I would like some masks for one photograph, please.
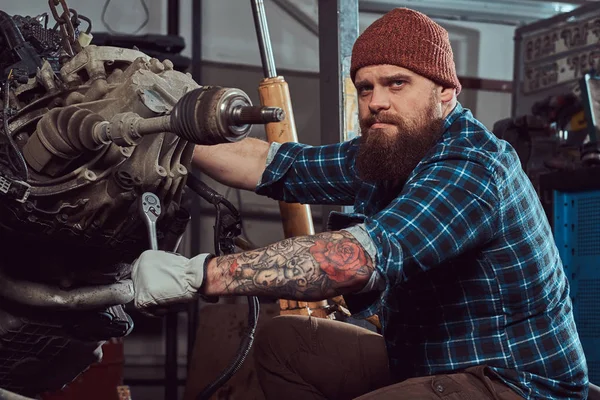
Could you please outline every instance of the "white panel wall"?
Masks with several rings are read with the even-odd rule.
[[[191,14],[192,0],[181,0],[180,31],[188,44],[183,54],[191,55],[191,24],[202,23],[204,59],[219,62],[252,65],[260,65],[260,60],[249,0],[203,0],[203,21],[195,21]],[[453,42],[469,42],[470,47],[461,45],[456,56],[459,73],[482,78],[511,80],[512,76],[514,28],[509,26],[455,21],[438,21],[448,29]],[[276,63],[279,68],[318,72],[318,38],[295,21],[270,0],[264,0]],[[106,16],[112,28],[119,31],[132,32],[143,22],[144,12],[139,0],[111,0]],[[20,0],[16,1],[3,1],[0,9],[10,14],[35,15],[48,11],[47,0]],[[150,11],[150,23],[139,33],[166,33],[166,0],[146,0]],[[106,31],[100,20],[104,0],[68,0],[68,5],[94,20],[94,31]],[[296,0],[295,5],[315,16],[317,12],[316,0]],[[363,30],[379,16],[374,14],[361,14],[360,29]]]
[[[229,63],[253,65],[261,65],[253,17],[249,0],[203,0],[203,57],[208,60]],[[265,6],[276,65],[277,67],[304,71],[318,71],[318,38],[293,20],[275,4],[269,1],[265,1]],[[182,17],[182,27],[187,28]]]
[[[477,61],[478,69],[473,76],[482,78],[504,80],[512,80],[513,76],[514,44],[513,39],[515,27],[511,26],[482,23],[465,22],[455,21],[440,21],[443,26],[449,31],[452,39],[454,32],[459,32],[467,29],[477,33],[479,38],[478,50],[479,56]]]
[[[457,21],[439,21],[449,32],[453,44],[458,73],[460,75],[488,79],[513,81],[514,48],[513,38],[515,27],[503,25],[476,23],[468,23]],[[469,96],[468,106],[472,109],[475,116],[491,130],[494,123],[501,119],[511,117],[511,94],[479,91],[475,92],[465,93],[464,97]],[[466,99],[462,99],[459,95],[459,100],[466,104]],[[456,41],[459,46],[454,46]]]

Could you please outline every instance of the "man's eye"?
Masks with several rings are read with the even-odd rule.
[[[361,95],[368,94],[371,90],[371,88],[369,87],[359,87],[357,90],[358,94]]]
[[[392,82],[392,86],[394,87],[398,87],[402,86],[405,82],[405,81],[400,80],[396,80]]]

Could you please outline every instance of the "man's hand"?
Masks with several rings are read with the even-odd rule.
[[[212,256],[208,254],[201,254],[191,259],[177,254],[162,251],[148,250],[143,253],[134,263],[132,270],[132,277],[134,289],[134,305],[143,312],[150,314],[157,314],[171,305],[187,302],[194,299],[204,280],[204,263]]]

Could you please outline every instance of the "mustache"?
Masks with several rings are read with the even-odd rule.
[[[388,124],[399,125],[403,123],[403,121],[401,117],[397,115],[391,114],[381,113],[376,114],[371,114],[362,121],[362,125],[367,128],[371,127],[374,123],[383,123]]]

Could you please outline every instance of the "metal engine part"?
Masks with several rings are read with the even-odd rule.
[[[133,113],[142,118],[166,116],[185,94],[201,87],[190,75],[175,70],[170,60],[158,61],[136,50],[88,45],[89,34],[78,30],[78,18],[87,19],[66,6],[65,0],[50,0],[49,5],[59,29],[47,28],[47,15],[36,17],[9,16],[0,11],[0,208],[0,240],[3,248],[0,264],[0,387],[28,396],[60,388],[101,356],[100,344],[110,338],[128,335],[134,325],[124,306],[133,299],[129,264],[149,246],[147,232],[137,209],[139,196],[146,191],[158,195],[163,209],[157,227],[159,249],[175,250],[191,217],[181,203],[193,152],[193,144],[169,132],[161,132],[142,137],[132,146],[95,142],[87,134],[95,124],[112,120],[116,114]]]
[[[90,45],[64,64],[60,71],[61,79],[54,90],[49,90],[25,105],[25,100],[41,90],[38,81],[29,83],[27,88],[17,87],[13,92],[11,105],[22,105],[9,120],[8,129],[11,136],[21,149],[28,166],[29,195],[24,202],[0,201],[0,235],[5,232],[18,242],[28,238],[49,243],[49,247],[43,249],[45,263],[31,263],[41,269],[35,274],[43,280],[68,287],[79,284],[108,284],[118,281],[124,271],[116,263],[129,262],[148,246],[142,224],[135,212],[136,200],[141,193],[150,191],[158,195],[165,211],[159,227],[159,238],[164,248],[172,249],[185,229],[189,215],[180,205],[194,145],[166,132],[143,137],[135,147],[122,147],[115,144],[89,145],[79,133],[87,131],[94,123],[111,119],[115,115],[130,111],[147,118],[168,112],[182,95],[200,86],[187,75],[173,70],[170,62],[151,59],[139,51]],[[78,263],[66,271],[56,271],[52,264],[72,264],[74,248],[85,248],[85,269]],[[53,253],[62,261],[50,263]],[[64,245],[69,251],[52,251]],[[35,259],[40,255],[28,253]],[[99,257],[88,257],[96,253]]]

